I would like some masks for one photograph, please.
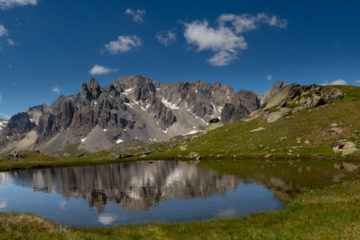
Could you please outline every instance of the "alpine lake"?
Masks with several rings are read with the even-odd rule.
[[[349,179],[359,177],[359,170],[355,164],[344,161],[308,160],[207,160],[198,162],[168,161],[141,161],[91,166],[39,169],[22,171],[0,172],[0,212],[30,212],[58,223],[62,225],[82,227],[109,227],[120,224],[139,224],[151,222],[181,222],[219,218],[229,218],[248,215],[255,212],[268,211],[282,209],[290,197],[296,194],[315,188],[323,187]]]

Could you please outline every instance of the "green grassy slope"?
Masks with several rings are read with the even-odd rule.
[[[247,122],[241,120],[216,129],[182,144],[187,149],[182,151],[180,146],[164,152],[151,155],[150,158],[188,158],[191,152],[195,152],[200,154],[202,158],[226,157],[263,157],[269,154],[273,157],[312,157],[320,156],[328,158],[337,158],[342,156],[339,154],[335,154],[332,149],[339,140],[345,139],[354,142],[358,147],[360,143],[360,134],[356,131],[360,130],[360,87],[350,86],[330,86],[341,89],[346,95],[342,100],[292,114],[273,123],[269,123],[262,119],[257,119]],[[342,134],[329,133],[331,123],[337,123],[339,128],[343,130]],[[263,131],[252,133],[250,131],[260,127],[266,128]],[[356,158],[360,158],[360,154],[357,153],[347,157]]]

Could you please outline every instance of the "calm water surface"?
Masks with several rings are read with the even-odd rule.
[[[190,163],[170,161],[144,161],[106,165],[36,170],[0,173],[0,211],[7,212],[31,212],[47,218],[53,221],[72,226],[84,226],[95,227],[112,226],[118,224],[157,222],[175,222],[241,216],[256,212],[283,208],[287,196],[298,189],[311,187],[311,183],[307,184],[295,179],[302,179],[297,176],[290,178],[282,171],[278,172],[270,168],[276,168],[273,163],[263,163],[255,169],[247,169],[246,162],[237,163],[222,161],[221,165],[237,167],[239,171],[228,173],[213,170],[207,166],[201,166]],[[315,174],[315,177],[324,178],[334,181],[334,174],[338,174],[336,181],[345,177],[344,171],[331,165],[328,172]],[[304,175],[314,175],[311,169],[304,167]],[[284,163],[292,169],[294,164]]]

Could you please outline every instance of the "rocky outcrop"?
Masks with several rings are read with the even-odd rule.
[[[269,101],[264,104],[262,108],[258,110],[251,113],[249,117],[244,121],[247,121],[261,117],[265,118],[268,122],[274,122],[292,113],[296,113],[296,112],[330,103],[343,98],[344,94],[340,90],[336,88],[325,88],[321,86],[315,85],[307,85],[289,84],[284,87],[279,93],[272,97]]]

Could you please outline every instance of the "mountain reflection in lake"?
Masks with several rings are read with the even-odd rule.
[[[168,222],[207,219],[217,217],[229,217],[243,215],[255,212],[281,208],[283,204],[264,186],[256,184],[243,184],[239,177],[231,175],[220,175],[208,169],[182,162],[168,161],[145,161],[96,166],[76,167],[0,173],[0,211],[31,212],[60,223],[75,226],[109,226],[121,223],[143,223],[153,221],[164,221]],[[98,211],[93,211],[94,207]]]

